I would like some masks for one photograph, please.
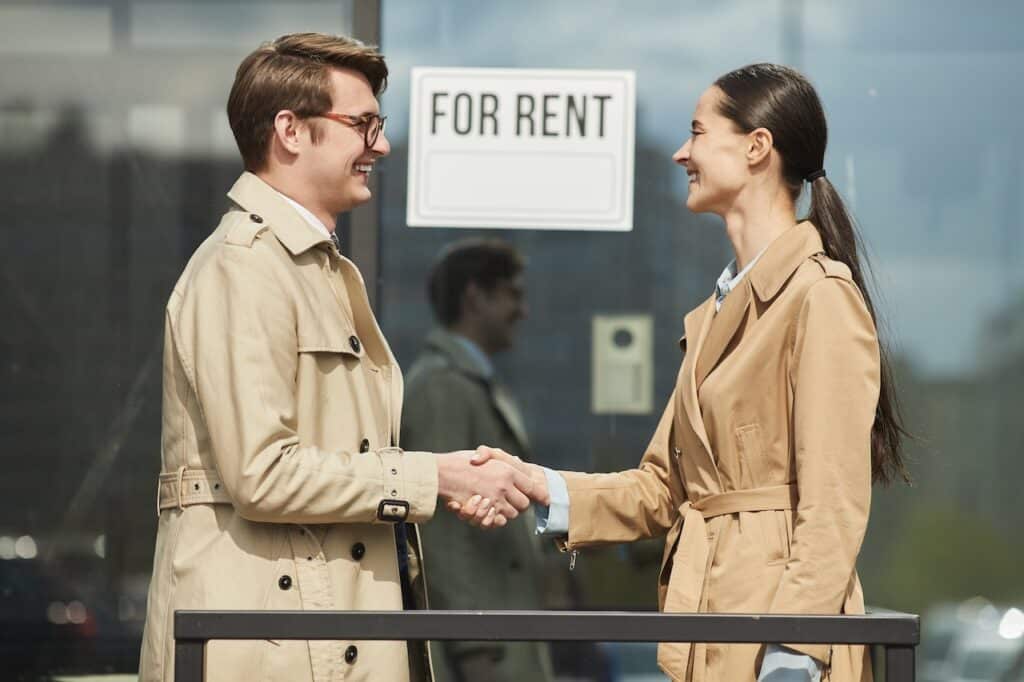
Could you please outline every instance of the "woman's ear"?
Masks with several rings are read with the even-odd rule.
[[[765,128],[757,128],[748,134],[747,158],[750,165],[759,165],[767,160],[773,147],[773,138],[771,132]]]

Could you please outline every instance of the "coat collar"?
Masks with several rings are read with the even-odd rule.
[[[505,422],[518,444],[523,457],[529,452],[529,439],[521,412],[512,395],[493,374],[493,368],[483,367],[480,362],[453,333],[438,327],[428,334],[425,344],[428,348],[444,356],[460,371],[482,382],[490,395],[493,406]]]
[[[823,251],[822,241],[815,226],[811,222],[804,221],[784,232],[769,245],[743,281],[727,296],[718,312],[709,311],[714,317],[696,355],[695,370],[695,384],[698,389],[720,361],[747,315],[748,310],[755,297],[764,303],[773,299],[801,264],[812,255]]]
[[[227,196],[242,209],[260,217],[279,240],[293,256],[297,256],[320,244],[329,244],[331,239],[317,233],[293,207],[266,182],[250,172],[244,172],[228,192]]]
[[[454,365],[463,372],[489,383],[491,378],[486,368],[482,367],[479,361],[456,339],[454,334],[444,329],[438,328],[430,332],[426,338],[425,345],[443,355]]]
[[[767,249],[748,275],[754,292],[761,301],[765,302],[774,298],[800,265],[811,256],[824,251],[822,240],[816,227],[810,221],[803,221],[779,236]]]

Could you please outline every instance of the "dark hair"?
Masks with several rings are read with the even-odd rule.
[[[469,239],[454,243],[445,249],[429,275],[427,287],[428,295],[436,317],[441,324],[448,326],[458,322],[461,316],[461,298],[470,283],[475,283],[486,291],[492,291],[500,281],[515,278],[524,268],[523,258],[515,248],[506,242],[494,239]]]
[[[247,56],[238,67],[227,105],[228,120],[247,170],[255,172],[262,169],[267,160],[268,144],[277,112],[288,109],[300,116],[313,116],[329,111],[332,105],[330,86],[330,68],[346,68],[354,70],[366,77],[375,96],[379,95],[386,86],[388,70],[383,57],[376,49],[352,38],[315,33],[297,33],[282,36],[271,43],[265,43]],[[312,142],[318,142],[318,127],[311,123]]]
[[[729,72],[714,82],[724,95],[717,110],[746,133],[762,127],[771,132],[774,146],[782,160],[783,178],[795,203],[807,178],[811,189],[810,209],[807,219],[815,225],[821,237],[826,255],[847,265],[863,296],[873,320],[877,319],[862,270],[863,248],[853,220],[833,185],[822,173],[828,133],[824,110],[815,89],[803,75],[788,67],[772,64],[754,64]],[[891,368],[885,347],[881,346],[881,387],[871,436],[872,480],[888,483],[897,476],[910,481],[902,453],[902,439],[907,434],[894,388]]]

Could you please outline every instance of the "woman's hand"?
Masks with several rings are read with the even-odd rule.
[[[527,495],[538,504],[547,505],[551,502],[547,484],[547,478],[542,467],[526,462],[500,449],[481,445],[470,460],[473,465],[480,466],[491,460],[501,461],[515,468],[528,477],[533,484]],[[448,509],[457,514],[463,520],[473,525],[487,528],[493,525],[505,525],[498,519],[501,515],[492,505],[492,501],[479,495],[474,495],[463,503],[451,499],[447,504]]]

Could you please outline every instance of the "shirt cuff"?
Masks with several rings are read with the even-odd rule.
[[[546,506],[534,503],[534,509],[537,520],[536,535],[567,535],[569,528],[569,505],[570,501],[567,485],[564,478],[556,472],[546,467],[541,467],[545,473],[550,501],[550,505]]]
[[[819,665],[815,659],[807,655],[792,650],[777,644],[767,644],[758,678],[758,682],[820,682],[821,673]]]

